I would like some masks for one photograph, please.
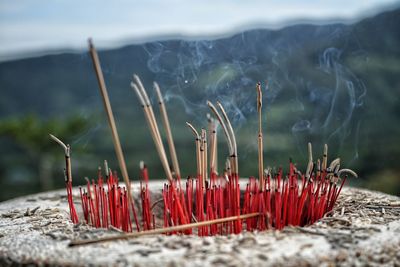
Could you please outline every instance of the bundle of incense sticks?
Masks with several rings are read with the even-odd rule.
[[[340,159],[334,159],[328,167],[328,145],[324,146],[322,160],[313,161],[312,145],[308,144],[309,159],[306,170],[303,174],[297,169],[294,163],[290,161],[288,174],[284,176],[281,168],[274,172],[269,168],[264,170],[263,159],[262,106],[262,89],[260,83],[256,84],[258,120],[258,178],[249,177],[246,185],[239,181],[238,154],[235,133],[223,105],[217,101],[216,106],[208,100],[207,104],[215,118],[208,115],[209,128],[199,131],[188,121],[187,125],[194,135],[197,169],[194,176],[188,176],[186,183],[182,185],[180,169],[166,108],[159,85],[154,82],[154,88],[159,102],[161,116],[165,130],[172,164],[169,163],[154,111],[146,90],[138,75],[133,75],[131,86],[135,92],[143,109],[148,126],[167,179],[162,191],[162,200],[152,203],[149,188],[149,172],[147,166],[141,161],[140,168],[140,186],[141,222],[137,216],[131,193],[131,188],[118,135],[97,53],[91,41],[90,50],[109,121],[116,153],[126,186],[119,185],[116,172],[112,172],[105,161],[105,174],[99,169],[96,181],[87,179],[86,189],[80,189],[81,202],[84,220],[95,227],[114,227],[126,232],[132,232],[132,216],[138,233],[130,236],[135,236],[154,233],[187,234],[196,234],[200,236],[231,234],[239,234],[244,228],[248,231],[271,229],[281,229],[287,225],[306,225],[314,222],[333,209],[348,175],[357,176],[355,172],[349,169],[340,169]],[[66,158],[67,192],[72,222],[77,223],[78,219],[72,198],[72,182],[70,158],[70,148],[53,135],[54,140],[64,147]],[[229,152],[223,172],[218,173],[217,162],[217,124],[221,127],[225,137]],[[153,210],[154,204],[163,203],[163,225],[157,227]]]

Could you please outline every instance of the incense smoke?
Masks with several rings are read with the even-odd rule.
[[[242,33],[227,39],[200,41],[188,41],[184,40],[149,43],[142,46],[148,55],[147,66],[166,92],[166,100],[181,104],[188,115],[200,123],[204,123],[205,115],[208,111],[205,104],[206,100],[221,101],[225,107],[234,125],[236,131],[240,132],[241,126],[257,128],[252,121],[256,118],[255,87],[256,82],[261,81],[264,89],[263,100],[267,118],[272,105],[287,105],[290,112],[282,124],[291,123],[291,127],[282,130],[290,132],[303,152],[307,141],[316,141],[320,144],[327,142],[340,149],[348,140],[355,147],[354,158],[358,154],[356,146],[360,124],[363,103],[366,93],[366,86],[357,77],[346,64],[345,60],[349,55],[366,58],[359,44],[348,28],[342,25],[334,25],[330,27],[317,27],[310,29],[306,26],[295,26],[282,30],[277,34],[271,31],[255,30]],[[336,43],[340,40],[346,39],[348,43]]]
[[[315,71],[320,72],[331,82],[325,85],[315,84],[315,81],[311,81],[306,84],[306,89],[308,92],[308,98],[303,99],[305,105],[312,106],[313,113],[305,115],[303,119],[298,121],[292,128],[292,132],[295,137],[302,134],[317,137],[340,148],[344,145],[347,138],[350,138],[354,145],[354,158],[358,158],[358,151],[357,146],[361,115],[364,99],[366,95],[366,88],[362,81],[357,78],[348,67],[342,64],[341,57],[342,51],[333,47],[328,47],[319,57],[319,64]]]

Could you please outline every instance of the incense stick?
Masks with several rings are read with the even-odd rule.
[[[142,236],[149,235],[161,234],[171,232],[182,231],[188,229],[222,223],[238,220],[241,220],[256,217],[262,215],[258,213],[252,213],[235,216],[205,221],[194,223],[175,226],[162,228],[151,230],[126,234],[121,234],[121,235],[105,237],[96,239],[84,240],[80,240],[72,241],[68,246],[77,246],[90,244],[102,242],[112,241],[116,240],[133,238]]]
[[[186,122],[187,126],[191,129],[195,137],[196,151],[197,174],[200,175],[202,175],[202,164],[201,149],[200,150],[201,144],[201,138],[198,132],[193,126],[193,125],[188,122]]]
[[[231,167],[231,162],[229,157],[228,157],[225,162],[225,169],[228,173],[230,175],[232,174]]]
[[[322,171],[326,171],[327,165],[328,148],[328,146],[326,143],[324,146],[323,156],[322,167]]]
[[[107,90],[102,71],[100,63],[97,52],[93,44],[91,39],[89,39],[89,48],[90,54],[92,58],[93,63],[99,85],[99,87],[108,119],[109,125],[111,129],[114,146],[118,161],[124,181],[126,185],[129,197],[129,201],[133,200],[132,199],[131,192],[130,183],[125,160],[115,122]]]
[[[70,152],[70,146],[68,143],[67,145],[55,136],[51,134],[49,134],[51,138],[52,139],[56,142],[64,149],[66,166],[65,171],[65,175],[66,177],[65,182],[72,182],[72,175],[71,171],[72,171],[71,165]]]
[[[209,133],[210,160],[209,158],[210,166],[210,171],[215,173],[216,175],[218,172],[217,161],[218,157],[217,150],[217,126],[216,121],[209,115],[211,114],[207,114]]]
[[[221,103],[217,101],[217,105],[220,109],[222,113],[224,119],[231,138],[233,149],[233,153],[231,156],[233,165],[231,166],[232,170],[233,173],[237,174],[239,173],[238,166],[238,161],[237,146],[235,134],[233,130],[233,128],[229,119]]]
[[[220,109],[223,117],[225,121],[226,126],[227,124],[227,129],[229,133],[231,140],[233,152],[234,155],[237,156],[237,147],[235,135],[233,129],[233,128],[227,115],[224,108],[223,107],[221,103],[217,101],[217,105]]]
[[[201,136],[202,154],[203,152],[202,159],[202,169],[203,185],[204,187],[208,176],[207,165],[207,133],[205,129],[202,129],[201,132]]]
[[[223,129],[225,136],[227,140],[228,147],[230,155],[234,155],[234,150],[232,141],[226,125],[224,121],[219,113],[213,104],[209,101],[207,101],[207,104],[210,108],[217,118],[220,124]]]
[[[78,223],[79,221],[78,215],[77,215],[73,200],[72,191],[72,178],[71,157],[70,159],[71,151],[70,146],[68,143],[67,145],[55,136],[51,134],[49,134],[51,138],[52,139],[60,145],[64,150],[65,158],[65,162],[66,166],[64,170],[65,180],[67,192],[67,197],[69,206],[70,214],[71,219],[73,223]]]
[[[136,93],[143,108],[148,125],[150,129],[151,134],[161,161],[163,168],[169,181],[172,181],[172,174],[168,162],[164,148],[162,142],[160,134],[156,125],[154,114],[154,112],[152,116],[151,110],[151,106],[148,98],[146,99],[144,95],[145,94],[144,87],[141,88],[136,84],[132,82],[131,86]],[[137,78],[139,82],[141,81]]]
[[[174,171],[179,179],[181,176],[178,160],[176,151],[173,138],[169,121],[167,112],[159,86],[155,81],[154,83],[154,88],[156,92],[158,99],[160,107],[160,111],[162,116],[164,127],[166,132],[169,149]]]
[[[214,150],[214,143],[213,145],[214,139],[214,135],[215,133],[213,129],[213,125],[211,116],[207,112],[208,130],[209,135],[208,138],[209,139],[210,155],[209,159],[210,171],[211,172],[210,175],[213,171],[213,167],[214,163],[213,164]]]
[[[259,187],[262,191],[263,189],[264,182],[263,169],[264,171],[263,164],[263,142],[262,121],[262,95],[261,84],[262,83],[258,82],[256,87],[257,93],[257,102],[258,120],[259,118],[258,125],[258,164],[259,170],[258,168],[259,178]]]
[[[313,166],[313,162],[312,147],[311,143],[309,141],[308,146],[308,163],[306,171],[306,178],[310,178],[311,176],[311,174]]]

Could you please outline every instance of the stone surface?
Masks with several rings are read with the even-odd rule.
[[[68,247],[70,240],[90,238],[116,234],[116,230],[96,229],[84,224],[74,225],[70,222],[65,191],[63,190],[28,196],[0,203],[0,266],[19,264],[50,265],[62,266],[79,265],[122,266],[126,265],[141,266],[262,266],[270,265],[277,266],[332,266],[336,265],[347,266],[400,266],[400,198],[376,192],[353,188],[345,188],[342,192],[334,211],[313,225],[306,227],[287,227],[282,231],[270,231],[250,233],[243,233],[239,235],[209,237],[160,235],[74,247]],[[79,199],[77,195],[75,199],[78,211],[80,211]],[[153,188],[158,188],[160,184],[154,184]]]

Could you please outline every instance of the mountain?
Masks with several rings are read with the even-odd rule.
[[[155,176],[162,175],[161,167],[149,136],[141,109],[136,98],[129,86],[133,72],[139,74],[153,99],[152,81],[158,81],[164,94],[184,172],[188,174],[194,170],[193,138],[183,122],[191,121],[198,127],[206,127],[206,100],[223,102],[232,121],[238,136],[240,162],[243,176],[257,174],[256,157],[256,82],[261,81],[264,87],[265,131],[266,163],[272,166],[283,165],[291,155],[301,166],[306,160],[306,142],[312,141],[316,150],[321,150],[324,142],[330,144],[332,156],[341,156],[345,165],[357,169],[362,176],[371,178],[369,184],[376,178],[396,176],[399,169],[400,143],[398,139],[400,132],[400,106],[399,100],[400,78],[400,8],[349,25],[341,24],[322,25],[300,24],[278,30],[258,29],[243,32],[219,39],[205,40],[170,40],[131,45],[116,49],[99,51],[100,58],[123,145],[127,155],[130,172],[137,173],[137,163],[142,158],[151,165]],[[62,137],[74,146],[82,149],[75,158],[87,160],[90,164],[77,163],[76,172],[85,175],[94,175],[95,165],[107,157],[115,165],[112,145],[92,64],[88,52],[57,54],[0,63],[0,117],[4,119],[32,113],[43,119],[58,118],[61,124],[65,118],[72,115],[84,118],[90,126],[88,130],[77,135]],[[11,148],[2,155],[0,174],[8,176],[12,169],[21,167],[5,165],[7,154],[16,152]],[[220,157],[224,156],[225,145],[221,132]],[[391,191],[400,192],[398,185]]]

